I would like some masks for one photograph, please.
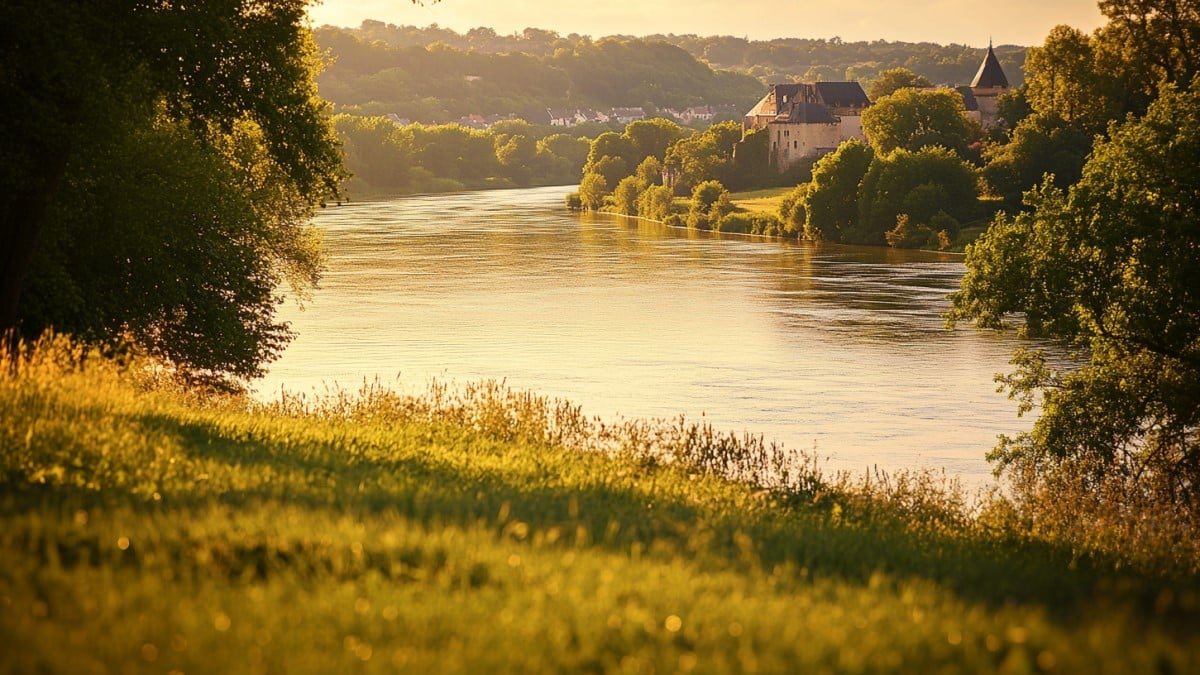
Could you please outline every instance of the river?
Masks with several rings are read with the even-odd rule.
[[[996,391],[993,375],[1006,369],[1016,339],[964,326],[949,332],[940,317],[964,270],[960,256],[889,249],[788,243],[689,231],[612,215],[571,213],[562,208],[567,187],[398,198],[323,209],[317,218],[331,259],[321,285],[302,309],[289,301],[280,312],[299,335],[257,387],[262,397],[340,387],[353,390],[373,378],[399,391],[423,392],[430,380],[458,383],[489,379],[582,404],[585,413],[606,417],[704,417],[720,430],[755,433],[822,457],[825,467],[851,470],[931,467],[961,476],[967,485],[985,483],[991,471],[983,456],[1001,434],[1028,429],[1031,420],[1016,417],[1015,404]]]

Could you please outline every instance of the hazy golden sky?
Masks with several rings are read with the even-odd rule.
[[[1094,0],[915,0],[897,2],[874,0],[536,0],[442,0],[436,3],[414,4],[407,0],[324,0],[309,11],[314,23],[357,27],[364,19],[419,26],[435,24],[462,32],[483,25],[505,34],[531,27],[598,37],[611,34],[640,35],[659,33],[725,35],[763,39],[778,37],[830,38],[836,36],[848,41],[884,39],[891,41],[924,41],[985,46],[990,38],[997,44],[1041,45],[1050,28],[1061,23],[1089,31],[1105,23]]]

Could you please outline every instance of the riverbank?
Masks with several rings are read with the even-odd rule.
[[[1135,571],[1056,543],[1015,536],[998,509],[979,514],[934,481],[914,474],[867,483],[837,481],[804,462],[776,487],[720,478],[719,467],[771,468],[772,450],[696,427],[651,425],[596,429],[573,406],[488,386],[404,398],[378,389],[321,400],[290,398],[270,406],[212,397],[147,381],[145,371],[74,353],[60,343],[0,372],[0,627],[10,647],[0,651],[0,672],[598,672],[1193,672],[1200,666],[1200,622],[1195,577],[1146,568]]]

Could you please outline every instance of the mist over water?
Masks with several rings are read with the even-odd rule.
[[[291,301],[280,312],[299,335],[257,388],[266,399],[281,391],[310,392],[337,386],[352,390],[374,378],[399,391],[422,392],[431,379],[461,383],[489,379],[582,404],[585,413],[603,417],[704,417],[720,430],[754,433],[817,454],[833,469],[936,467],[979,485],[991,472],[983,456],[1000,434],[1028,429],[1032,420],[1016,418],[1015,404],[996,391],[993,375],[1006,370],[1016,338],[964,328],[946,331],[941,315],[964,270],[960,256],[884,249],[785,243],[683,230],[616,216],[572,213],[563,209],[565,187],[400,198],[329,208],[318,216],[331,261],[321,286],[301,310]]]

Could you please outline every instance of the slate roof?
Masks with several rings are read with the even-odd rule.
[[[989,44],[987,53],[971,85],[972,88],[1009,88],[1009,82],[995,54],[991,44]]]
[[[821,102],[830,107],[845,108],[864,108],[870,105],[870,101],[859,82],[817,82],[813,85]]]
[[[826,105],[819,103],[813,103],[800,101],[789,104],[788,109],[776,117],[775,122],[798,124],[836,124],[838,120],[830,111]]]

